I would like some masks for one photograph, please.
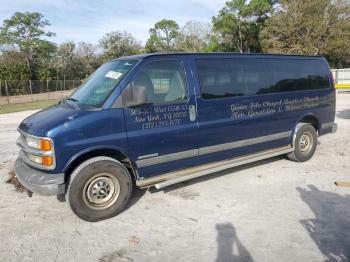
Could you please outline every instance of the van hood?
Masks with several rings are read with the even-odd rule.
[[[57,127],[73,119],[77,116],[83,113],[84,111],[73,105],[71,105],[65,102],[61,102],[56,105],[50,107],[46,109],[40,111],[34,114],[23,120],[19,126],[19,130],[32,135],[37,136],[45,136],[50,137],[52,136],[51,132]]]

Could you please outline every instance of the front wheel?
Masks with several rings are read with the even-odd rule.
[[[106,157],[96,157],[88,160],[79,165],[73,172],[71,176],[67,194],[69,204],[74,213],[82,219],[87,221],[94,222],[112,217],[123,211],[127,204],[132,193],[132,180],[129,172],[123,164],[112,158]]]
[[[304,124],[297,128],[297,130],[295,135],[294,146],[294,150],[292,153],[288,154],[288,158],[293,161],[300,162],[304,162],[310,159],[314,155],[317,145],[317,133],[315,129],[312,125],[308,124]]]

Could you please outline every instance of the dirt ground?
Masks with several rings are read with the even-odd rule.
[[[88,223],[77,218],[71,211],[66,203],[58,202],[55,197],[44,197],[36,195],[30,198],[24,193],[15,192],[14,187],[4,183],[18,153],[15,143],[17,136],[16,129],[21,120],[34,111],[0,115],[0,261],[214,261],[350,261],[350,188],[339,188],[334,185],[334,181],[350,181],[350,93],[337,95],[337,122],[340,128],[336,134],[321,137],[314,158],[307,163],[295,163],[279,157],[240,167],[168,188],[163,191],[138,191],[127,210],[117,217],[97,223]]]

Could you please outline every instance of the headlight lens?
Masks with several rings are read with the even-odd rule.
[[[40,139],[40,150],[46,151],[50,151],[52,149],[52,145],[50,140]]]
[[[52,143],[50,140],[46,139],[31,137],[26,137],[26,142],[27,146],[33,148],[38,149],[44,151],[50,151],[52,148]]]
[[[27,153],[27,157],[33,162],[44,166],[52,166],[53,164],[53,157],[51,156],[39,156]]]

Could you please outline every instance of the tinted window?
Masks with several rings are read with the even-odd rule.
[[[202,97],[206,99],[237,96],[242,96],[283,92],[322,89],[330,87],[329,80],[329,72],[327,64],[321,60],[313,59],[299,59],[285,58],[283,59],[212,59],[198,60],[197,63],[198,72],[201,88]]]
[[[156,103],[173,102],[182,101],[187,99],[187,89],[185,77],[182,65],[181,63],[175,60],[169,61],[159,61],[151,62],[145,65],[136,76],[134,80],[132,81],[131,86],[141,86],[145,87],[147,94],[148,102]]]

